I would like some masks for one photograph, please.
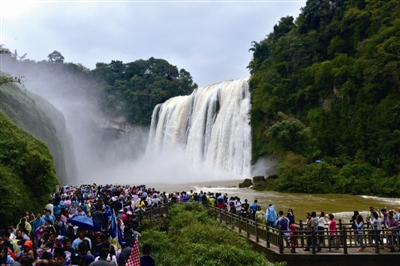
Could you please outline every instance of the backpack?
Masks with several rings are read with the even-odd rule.
[[[317,217],[313,217],[314,221],[314,230],[317,231],[318,229],[319,219]]]

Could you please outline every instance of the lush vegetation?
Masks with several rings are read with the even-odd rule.
[[[193,81],[189,72],[184,69],[179,69],[162,59],[151,58],[147,60],[138,60],[127,64],[120,61],[113,61],[109,63],[97,63],[95,69],[91,70],[80,64],[66,63],[64,58],[60,52],[54,51],[48,55],[48,59],[38,62],[26,59],[26,55],[19,57],[17,51],[13,53],[1,46],[0,53],[2,53],[2,63],[4,68],[8,73],[22,77],[22,81],[31,91],[41,91],[45,93],[44,89],[52,90],[50,95],[71,99],[72,101],[85,99],[90,101],[107,115],[114,116],[126,116],[128,123],[139,125],[150,125],[152,112],[155,106],[174,96],[190,94],[198,86]]]
[[[74,155],[71,149],[72,143],[70,140],[65,128],[65,121],[63,115],[44,99],[30,92],[24,88],[17,82],[10,81],[0,85],[0,112],[8,116],[12,121],[15,124],[41,140],[46,144],[52,154],[57,176],[62,183],[67,182],[67,175],[71,181],[76,175],[75,164],[66,162],[74,161]]]
[[[58,181],[54,169],[52,157],[46,145],[42,142],[17,126],[6,116],[0,112],[0,207],[0,228],[4,228],[25,216],[25,211],[40,211],[50,198],[49,194],[54,192]]]
[[[269,181],[270,188],[282,191],[346,193],[362,193],[393,196],[400,195],[400,97],[400,6],[396,0],[308,0],[296,21],[291,17],[282,18],[271,33],[262,41],[252,43],[253,59],[249,65],[251,75],[250,86],[252,98],[251,121],[253,132],[253,157],[274,156],[279,159],[278,169],[279,179]],[[322,163],[313,163],[317,159],[322,159]]]
[[[252,250],[250,245],[245,238],[221,225],[201,204],[195,203],[190,203],[186,204],[174,204],[169,211],[167,220],[168,232],[164,231],[159,231],[158,228],[148,228],[141,232],[140,243],[149,243],[152,247],[152,256],[155,260],[157,265],[219,265],[223,266],[240,265],[284,265],[284,263],[279,263],[273,264],[267,261],[265,256]]]

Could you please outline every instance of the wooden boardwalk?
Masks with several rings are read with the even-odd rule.
[[[215,216],[215,219],[220,221],[222,225],[246,238],[256,251],[263,253],[272,262],[286,262],[288,266],[316,265],[321,266],[344,266],[395,265],[400,261],[400,236],[399,232],[390,233],[389,230],[382,230],[380,236],[384,241],[384,247],[382,250],[373,240],[377,235],[377,231],[373,229],[366,229],[363,238],[365,245],[365,250],[361,252],[357,251],[361,248],[355,245],[355,236],[353,231],[349,230],[350,224],[342,224],[340,220],[338,224],[337,237],[338,248],[331,247],[331,251],[327,251],[329,244],[329,236],[328,231],[324,231],[323,235],[319,235],[312,230],[311,237],[323,237],[323,246],[320,251],[314,246],[308,251],[302,250],[306,248],[307,238],[306,232],[301,221],[297,224],[298,230],[298,245],[296,248],[297,253],[291,253],[291,247],[287,246],[283,236],[284,231],[279,228],[268,227],[264,224],[258,224],[254,221],[222,210],[214,207],[209,207]],[[168,206],[164,206],[157,208],[149,208],[138,216],[139,220],[146,219],[157,219],[168,215]],[[391,247],[395,248],[395,252],[389,252]],[[394,244],[391,245],[389,239],[393,239]]]
[[[400,234],[390,234],[388,230],[383,230],[380,235],[383,239],[385,248],[381,249],[373,240],[378,233],[372,229],[365,229],[364,241],[365,245],[365,249],[361,252],[359,251],[360,247],[356,245],[355,236],[352,231],[346,228],[350,228],[350,224],[343,224],[339,221],[337,233],[337,242],[339,243],[337,249],[332,247],[331,251],[327,251],[329,246],[329,236],[328,231],[324,231],[323,240],[323,246],[319,252],[317,247],[312,247],[309,252],[303,250],[306,246],[307,240],[307,236],[302,223],[297,224],[298,229],[298,247],[296,247],[296,253],[291,253],[291,247],[287,246],[283,236],[283,231],[278,228],[267,227],[266,225],[260,225],[253,221],[212,207],[215,214],[215,218],[228,228],[240,234],[247,239],[252,244],[254,249],[265,254],[271,262],[279,262],[286,261],[288,266],[295,265],[333,265],[344,266],[349,265],[353,266],[362,265],[383,265],[387,263],[391,265],[396,262],[400,261],[400,253],[399,248],[400,238]],[[395,245],[390,245],[387,240],[393,238]],[[312,232],[312,236],[317,237],[321,237],[316,232]],[[390,252],[390,247],[394,248],[396,252]]]

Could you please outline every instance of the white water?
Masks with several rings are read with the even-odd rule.
[[[156,106],[153,112],[148,147],[147,151],[156,154],[172,148],[178,147],[184,151],[186,157],[196,168],[201,167],[226,171],[239,178],[251,178],[251,129],[249,123],[250,95],[248,87],[248,78],[223,82],[195,90],[191,95],[171,98],[162,104]]]

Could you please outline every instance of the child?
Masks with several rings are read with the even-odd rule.
[[[150,244],[147,244],[147,243],[143,245],[142,249],[143,255],[140,259],[140,265],[143,266],[155,266],[155,262],[153,258],[150,256],[151,252],[151,248]]]
[[[297,240],[297,235],[298,237],[297,229],[295,225],[295,222],[293,217],[290,221],[290,227],[289,225],[290,233],[291,249],[291,253],[298,253],[296,252]]]

